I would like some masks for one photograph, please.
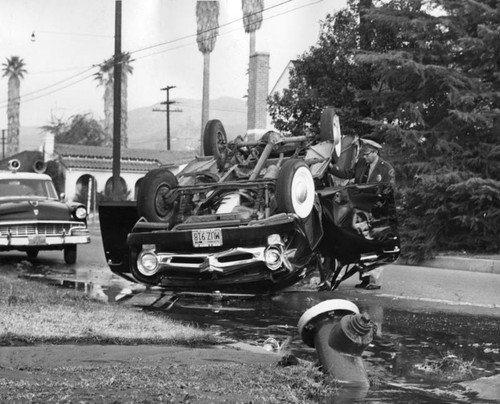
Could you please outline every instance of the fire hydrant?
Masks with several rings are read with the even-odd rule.
[[[316,349],[323,370],[331,375],[338,381],[365,388],[369,388],[369,382],[366,370],[361,355],[364,350],[372,340],[376,327],[367,314],[360,314],[356,305],[349,301],[341,299],[332,299],[320,303],[304,312],[298,323],[298,330],[304,343]]]

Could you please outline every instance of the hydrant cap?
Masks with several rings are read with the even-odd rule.
[[[305,343],[309,346],[314,347],[314,336],[312,332],[312,328],[308,327],[313,320],[322,314],[337,311],[345,311],[349,314],[359,314],[359,308],[353,303],[344,299],[330,299],[332,300],[327,300],[320,303],[307,310],[300,318],[298,324],[298,331],[304,343]]]

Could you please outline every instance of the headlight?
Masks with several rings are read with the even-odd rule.
[[[81,220],[85,219],[87,215],[87,211],[85,207],[83,206],[78,206],[74,212],[75,217]]]
[[[143,274],[147,276],[152,276],[158,271],[159,265],[158,257],[152,251],[147,251],[140,254],[137,261],[137,266],[139,271]]]
[[[264,255],[266,264],[269,269],[271,270],[275,270],[279,269],[282,265],[283,261],[282,252],[281,246],[274,245],[266,248]]]

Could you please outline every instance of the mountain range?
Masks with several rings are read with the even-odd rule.
[[[166,122],[167,118],[164,105],[156,104],[151,106],[134,109],[128,112],[128,148],[166,150],[167,146]],[[171,150],[198,151],[201,137],[201,100],[185,99],[179,99],[170,106],[170,136]],[[237,135],[245,135],[247,116],[246,100],[227,97],[210,100],[210,119],[219,119],[225,128],[228,139],[234,139]],[[37,127],[21,127],[20,134],[20,151],[29,150],[38,150],[44,139],[41,129]]]

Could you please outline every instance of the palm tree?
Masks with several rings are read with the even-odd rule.
[[[20,111],[20,82],[26,72],[24,60],[17,56],[13,56],[9,59],[8,57],[2,65],[3,77],[8,76],[8,101],[7,116],[8,120],[7,131],[7,155],[12,155],[19,152]]]
[[[113,126],[114,88],[114,59],[112,58],[107,60],[100,65],[100,70],[94,75],[99,85],[104,86],[104,128],[106,135],[105,146],[112,146],[113,130]],[[128,148],[128,136],[127,131],[128,115],[127,104],[128,98],[127,94],[128,80],[128,75],[133,73],[133,68],[130,63],[131,59],[129,53],[122,53],[118,63],[122,63],[121,76],[121,114],[120,137],[120,143],[124,148]]]
[[[133,73],[133,68],[131,65],[131,60],[130,53],[126,52],[121,54],[120,63],[122,64],[121,75],[121,123],[120,128],[121,140],[121,144],[124,148],[128,148],[128,75]]]
[[[250,56],[255,52],[255,34],[257,30],[261,27],[263,19],[264,0],[242,0],[243,21],[245,32],[250,34]]]
[[[209,111],[209,84],[210,62],[210,54],[214,49],[219,27],[218,19],[219,13],[219,0],[214,1],[198,0],[196,6],[197,30],[197,42],[199,51],[203,54],[204,59],[203,78],[202,118],[200,149],[200,153],[203,154],[203,135],[205,126],[208,121]]]
[[[96,80],[98,81],[98,85],[104,87],[104,93],[103,97],[104,105],[104,130],[106,138],[104,146],[112,146],[113,130],[113,59],[109,59],[100,64],[100,70],[94,75]]]

